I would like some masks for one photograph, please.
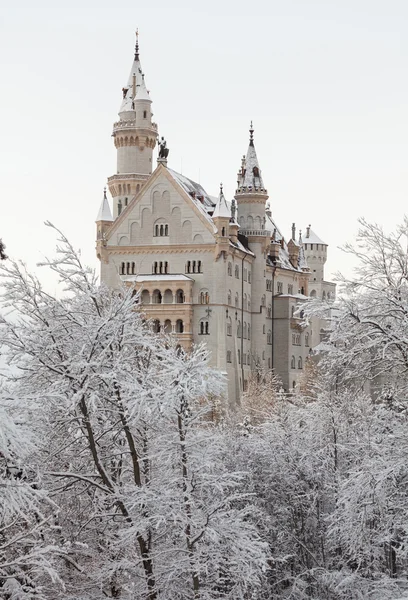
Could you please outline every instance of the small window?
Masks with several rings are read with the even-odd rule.
[[[231,290],[229,290],[228,293],[227,301],[228,305],[231,305],[232,303],[232,299]]]
[[[143,118],[146,119],[147,117],[147,112],[145,109],[143,112]]]
[[[272,343],[272,334],[271,330],[268,330],[267,339],[267,344],[271,345]]]
[[[235,278],[239,279],[239,269],[238,265],[235,265]]]
[[[288,293],[289,295],[293,295],[293,286],[294,285],[290,284],[288,286]]]
[[[252,339],[251,338],[251,327],[248,323],[248,340]]]
[[[209,324],[208,320],[204,319],[202,319],[199,324],[199,335],[209,335]]]
[[[238,293],[236,293],[235,298],[235,307],[238,308],[239,306],[239,298]]]
[[[202,291],[200,294],[200,303],[203,304],[209,304],[209,295],[208,291]]]
[[[294,369],[296,368],[296,363],[295,356],[292,355],[291,360],[291,368]]]
[[[248,283],[251,283],[251,273],[252,272],[248,271]]]
[[[303,362],[301,357],[299,357],[298,362],[298,369],[302,369],[303,367]]]
[[[305,336],[305,346],[308,347],[309,347],[309,333],[306,333]]]
[[[191,273],[191,261],[187,261],[185,270],[187,274],[188,273]]]
[[[283,292],[283,283],[281,282],[277,282],[277,294],[282,294]]]
[[[231,363],[232,361],[232,357],[231,352],[229,349],[227,352],[227,363]]]
[[[237,331],[237,337],[240,338],[241,338],[242,332],[241,326],[241,322],[239,321],[238,320]]]
[[[227,330],[227,334],[228,336],[232,336],[232,322],[230,316],[227,320],[227,324],[226,328]]]
[[[228,271],[228,276],[232,276],[232,264],[230,261],[228,264],[228,268],[227,273]]]

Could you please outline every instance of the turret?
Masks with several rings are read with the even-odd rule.
[[[219,196],[212,216],[213,221],[217,229],[216,242],[217,240],[216,251],[216,256],[219,256],[222,251],[227,251],[229,246],[229,225],[231,214],[225,198],[224,196],[222,183],[221,183]]]
[[[235,197],[238,205],[238,220],[240,227],[240,232],[248,237],[255,236],[266,236],[265,227],[265,204],[268,198],[267,190],[264,186],[254,144],[252,121],[251,123],[249,144],[247,154],[243,158],[240,171],[238,173],[237,189]]]
[[[152,122],[151,98],[146,86],[145,79],[140,60],[138,33],[136,33],[136,44],[133,62],[127,84],[122,89],[122,100],[119,112],[119,121],[115,122],[113,128],[113,135],[115,146],[117,150],[117,173],[108,179],[109,189],[113,198],[113,215],[115,219],[125,209],[133,196],[137,194],[152,173],[152,157],[157,137],[157,125]]]
[[[103,198],[100,206],[96,220],[97,230],[97,239],[96,243],[97,257],[101,260],[105,260],[105,254],[106,240],[105,235],[107,231],[112,225],[113,219],[106,192],[106,188],[104,188]]]

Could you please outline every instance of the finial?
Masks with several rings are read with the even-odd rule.
[[[249,134],[250,132],[250,145],[253,146],[253,133],[254,135],[253,123],[251,119]]]
[[[139,61],[139,33],[137,28],[136,33],[136,38],[135,51],[134,60]]]
[[[223,195],[223,183],[220,183],[220,195]]]
[[[107,199],[106,190],[106,185],[104,188],[104,199]]]

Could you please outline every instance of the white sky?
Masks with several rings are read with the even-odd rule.
[[[288,237],[293,220],[304,231],[308,223],[330,245],[327,275],[338,269],[349,272],[351,262],[336,248],[355,236],[359,215],[393,229],[405,213],[408,193],[408,77],[408,0],[208,0],[136,1],[76,0],[22,0],[9,4],[0,21],[1,83],[1,114],[0,173],[2,185],[0,232],[9,253],[33,265],[54,248],[54,235],[42,225],[47,218],[60,227],[81,251],[86,263],[97,266],[94,249],[95,221],[106,178],[115,173],[115,150],[110,136],[132,62],[135,28],[139,26],[141,57],[160,135],[164,135],[170,149],[169,166],[202,183],[210,194],[217,194],[221,180],[228,198],[232,198],[241,157],[247,150],[249,121],[254,120],[256,148],[275,219]]]

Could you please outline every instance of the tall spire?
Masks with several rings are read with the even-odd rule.
[[[139,61],[139,33],[137,28],[136,30],[136,39],[135,50],[134,59],[135,61]]]
[[[96,220],[97,222],[100,221],[113,221],[113,219],[111,211],[107,197],[106,188],[105,186],[104,190],[103,197],[99,210]]]
[[[238,175],[238,191],[243,192],[254,191],[266,193],[263,182],[254,143],[254,130],[252,120],[251,122],[249,132],[250,135],[249,144],[246,156],[242,160],[241,170]]]
[[[230,209],[227,204],[223,191],[223,185],[221,182],[220,187],[220,191],[218,199],[213,212],[212,218],[230,218]]]

